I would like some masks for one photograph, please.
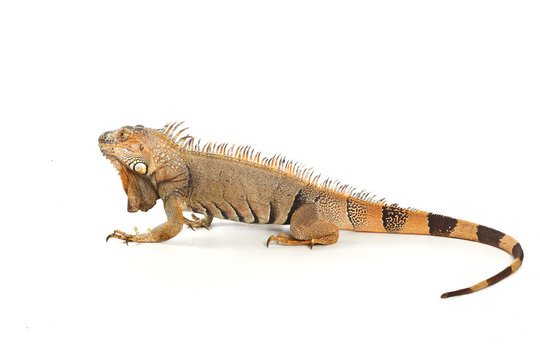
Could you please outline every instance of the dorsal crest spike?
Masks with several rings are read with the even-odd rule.
[[[179,135],[183,132],[189,128],[186,128],[188,127],[184,128],[176,132],[176,133],[171,139],[174,141],[172,142],[176,142],[178,137],[179,137]],[[187,136],[189,136],[188,134]]]
[[[172,140],[173,138],[173,137],[177,129],[182,123],[182,122],[178,123],[175,123],[174,126],[172,126],[168,135]]]
[[[173,122],[174,123],[169,123],[166,125],[166,129],[164,133],[164,134],[168,136],[172,128],[173,127],[177,124]]]

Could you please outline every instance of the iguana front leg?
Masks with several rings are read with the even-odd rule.
[[[117,238],[126,242],[126,244],[131,241],[134,242],[143,242],[150,243],[168,240],[177,235],[183,229],[183,224],[191,220],[184,219],[180,205],[182,201],[181,199],[170,198],[165,202],[164,206],[167,217],[167,221],[151,229],[148,233],[144,233],[132,235],[119,230],[116,230],[106,238],[107,242],[111,238]]]

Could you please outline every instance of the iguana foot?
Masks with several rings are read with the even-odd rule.
[[[115,238],[126,241],[125,242],[127,246],[129,242],[152,242],[149,238],[149,237],[148,233],[142,234],[138,234],[132,235],[119,230],[115,230],[113,233],[107,236],[106,241],[107,241],[111,238]]]
[[[204,218],[199,218],[194,214],[191,215],[194,220],[195,221],[186,219],[183,220],[186,225],[193,230],[197,229],[198,228],[206,228],[208,231],[211,223],[212,223],[213,217],[209,215],[205,215]]]
[[[313,245],[313,244],[317,243],[317,239],[305,240],[298,240],[289,235],[282,233],[281,233],[276,236],[270,236],[267,241],[267,248],[271,242],[274,241],[284,245],[307,245],[311,247],[312,249]]]

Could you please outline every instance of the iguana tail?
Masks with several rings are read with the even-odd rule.
[[[490,245],[503,250],[514,257],[512,264],[497,274],[473,286],[442,294],[440,298],[445,298],[472,293],[492,285],[507,277],[514,272],[521,266],[524,255],[521,245],[512,237],[492,228],[462,220],[426,212],[400,208],[394,205],[388,205],[372,203],[356,198],[347,198],[347,212],[348,222],[353,226],[349,230],[373,232],[382,232],[406,234],[432,235],[474,241]]]

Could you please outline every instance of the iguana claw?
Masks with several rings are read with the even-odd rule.
[[[204,216],[204,218],[199,218],[194,214],[192,214],[192,218],[195,220],[191,220],[185,219],[183,220],[186,225],[191,229],[194,230],[198,228],[205,228],[208,230],[211,223],[212,223],[213,217],[208,215]]]
[[[134,238],[138,235],[132,235],[119,230],[114,230],[114,232],[106,237],[106,241],[107,241],[111,238],[117,238],[121,240],[124,240],[127,246],[129,241],[135,242]]]
[[[313,249],[313,244],[316,243],[316,239],[308,240],[298,240],[289,235],[282,233],[281,233],[276,236],[270,236],[267,241],[267,247],[269,247],[269,244],[273,241],[275,241],[281,244],[286,245],[309,245],[311,249],[312,247]]]

